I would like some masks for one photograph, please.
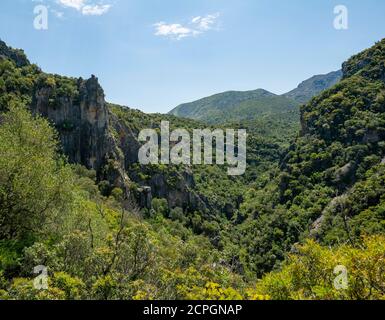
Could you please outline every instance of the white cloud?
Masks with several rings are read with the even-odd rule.
[[[57,0],[59,4],[60,4],[64,7],[72,8],[75,9],[84,15],[94,15],[99,16],[104,14],[108,12],[112,6],[111,4],[102,4],[88,3],[91,1],[87,0]]]
[[[216,21],[219,17],[220,16],[219,13],[215,13],[217,14],[211,14],[204,17],[198,16],[192,19],[192,24],[196,25],[196,28],[202,31],[206,31],[210,30],[215,26],[216,22]]]
[[[111,5],[85,5],[82,9],[82,14],[85,15],[102,15],[108,12],[111,7]]]
[[[79,11],[83,8],[85,4],[85,0],[59,0],[59,3],[65,7],[68,7],[73,8]]]
[[[187,27],[185,27],[180,24],[167,24],[164,22],[159,22],[154,25],[156,29],[155,35],[158,36],[163,36],[178,40],[180,40],[187,37],[196,35],[197,33],[198,32]]]
[[[159,22],[154,24],[155,30],[155,35],[160,36],[167,37],[176,40],[180,40],[189,37],[196,36],[213,29],[217,22],[217,18],[219,18],[219,13],[213,14],[202,17],[200,16],[194,17],[186,27],[178,23],[169,24],[164,22]]]

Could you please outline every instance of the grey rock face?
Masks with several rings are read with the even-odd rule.
[[[335,183],[339,183],[339,184],[346,180],[349,180],[353,178],[357,165],[353,162],[349,162],[349,163],[345,165],[337,170],[336,170],[334,179]]]
[[[34,99],[31,107],[33,112],[41,115],[49,119],[56,127],[59,132],[63,150],[68,157],[70,162],[82,164],[90,169],[99,170],[105,162],[108,155],[112,153],[111,140],[108,130],[108,113],[104,99],[104,93],[98,82],[97,78],[93,76],[88,80],[83,80],[79,79],[78,84],[79,97],[77,101],[72,98],[66,97],[60,97],[57,102],[55,108],[50,106],[50,99],[52,89],[48,87],[42,88],[35,93]]]
[[[129,166],[138,162],[138,153],[141,146],[138,140],[138,136],[139,132],[133,132],[131,128],[127,127],[124,123],[120,122],[114,114],[109,114],[109,121],[110,125],[113,129],[117,136],[115,137],[117,146],[121,152],[124,159],[124,167],[127,169]]]
[[[144,188],[140,188],[137,190],[139,195],[139,206],[142,208],[151,209],[152,205],[152,192],[150,187],[142,187]]]
[[[173,185],[171,185],[167,182],[167,178],[164,174],[158,173],[152,176],[147,187],[150,189],[152,198],[163,198],[167,200],[170,209],[179,207],[186,211],[198,211],[205,212],[210,206],[206,199],[194,191],[195,183],[192,173],[186,170],[176,177],[177,182]]]
[[[159,172],[156,170],[145,170],[148,168],[137,168],[132,171],[132,166],[138,164],[138,156],[139,150],[142,144],[138,141],[139,132],[135,129],[131,128],[121,121],[114,115],[110,113],[109,118],[110,128],[113,129],[115,137],[115,144],[118,148],[121,155],[124,171],[128,173],[130,180],[141,186],[136,192],[136,199],[141,208],[151,209],[151,202],[153,198],[162,198],[167,200],[170,208],[174,208],[179,207],[185,210],[194,211],[196,210],[205,211],[209,208],[208,201],[194,191],[195,187],[195,180],[192,172],[187,168],[181,172],[177,172],[175,177],[173,177],[174,183],[170,183],[168,178],[170,178],[167,173]],[[138,175],[141,171],[150,177],[145,181]]]
[[[89,169],[94,169],[98,174],[99,180],[107,180],[113,186],[122,188],[129,195],[129,185],[130,181],[124,169],[124,158],[115,140],[110,131],[110,117],[104,96],[104,92],[94,75],[89,80],[78,79],[77,84],[77,89],[80,94],[76,97],[69,97],[67,96],[55,97],[55,106],[51,105],[52,88],[48,87],[41,88],[36,91],[32,102],[31,109],[33,113],[42,115],[50,120],[58,131],[63,152],[71,163],[77,163],[83,165]]]
[[[77,89],[79,93],[77,97],[70,97],[66,96],[56,97],[54,107],[51,102],[53,93],[53,89],[47,86],[39,89],[35,93],[31,107],[33,113],[42,115],[50,120],[58,130],[63,151],[71,163],[78,163],[97,171],[99,180],[107,180],[114,187],[121,187],[131,199],[135,198],[136,203],[142,208],[150,209],[153,198],[166,198],[170,208],[180,207],[186,210],[194,210],[206,211],[209,206],[207,200],[194,192],[195,183],[193,174],[187,170],[177,175],[175,184],[170,185],[165,174],[154,172],[149,181],[143,182],[138,176],[138,169],[130,170],[133,165],[138,163],[138,152],[141,146],[137,139],[139,132],[134,132],[109,111],[104,97],[104,93],[96,77],[92,76],[89,80],[78,79],[77,84]],[[129,192],[132,181],[138,183],[141,187],[133,193]]]
[[[380,141],[381,139],[380,135],[377,131],[373,130],[368,130],[365,134],[363,138],[363,143],[376,143]]]

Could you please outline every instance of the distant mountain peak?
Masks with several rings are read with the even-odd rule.
[[[334,71],[327,74],[320,75],[316,75],[306,80],[299,84],[297,88],[283,95],[286,97],[294,100],[301,104],[307,103],[309,100],[323,91],[333,86],[337,83],[342,79],[342,70],[337,70],[339,71]]]
[[[339,82],[342,77],[342,71],[337,71],[322,75],[316,75],[304,81],[295,89],[286,94],[280,96],[263,89],[259,89],[247,91],[228,91],[217,94],[188,103],[182,104],[171,111],[170,114],[180,117],[203,121],[209,123],[222,123],[232,121],[254,120],[267,115],[273,115],[296,111],[299,115],[299,110],[298,105],[305,103],[315,96]]]
[[[237,120],[251,120],[263,113],[271,113],[273,109],[277,110],[295,107],[296,103],[284,97],[279,96],[263,89],[246,91],[228,91],[210,96],[196,101],[180,105],[171,111],[170,114],[180,117],[188,118],[196,120],[200,120],[209,123],[219,123]]]

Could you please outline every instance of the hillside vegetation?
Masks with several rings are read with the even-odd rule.
[[[292,125],[297,119],[292,115],[296,113],[299,118],[299,105],[306,103],[323,91],[333,86],[341,80],[342,76],[341,70],[324,75],[317,75],[303,82],[295,89],[283,95],[277,95],[262,89],[242,92],[238,91],[230,91],[218,94],[189,103],[183,104],[170,111],[170,114],[180,117],[198,120],[210,124],[222,124],[228,122],[250,121],[263,120],[267,118],[286,117],[288,125]]]
[[[181,105],[174,109],[169,113],[176,116],[198,120],[211,124],[215,124],[233,121],[254,120],[261,117],[289,112],[294,110],[298,110],[296,102],[287,98],[279,96],[262,89],[253,91],[239,92],[235,91],[231,91],[218,94],[193,102]]]
[[[159,129],[160,121],[169,119],[173,127],[185,126],[188,130],[208,126],[202,123],[169,115],[146,115],[138,111],[107,103],[95,77],[85,80],[46,74],[30,63],[22,51],[13,49],[0,42],[0,299],[255,299],[385,299],[385,188],[385,66],[385,39],[343,64],[343,80],[302,106],[300,115],[290,109],[283,114],[273,112],[257,118],[232,119],[222,124],[248,128],[248,170],[243,177],[229,177],[220,166],[140,166],[136,161],[138,142],[135,138],[139,130],[149,127]],[[34,287],[34,268],[41,265],[48,267],[48,290]],[[343,265],[347,271],[348,286],[342,290],[335,286],[335,267]],[[271,98],[270,94],[257,92]]]

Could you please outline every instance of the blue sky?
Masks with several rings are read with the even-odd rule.
[[[109,101],[137,108],[147,112],[167,112],[178,104],[228,90],[248,90],[263,88],[276,93],[283,93],[290,90],[303,80],[315,74],[326,73],[340,68],[341,63],[352,55],[370,46],[385,36],[385,1],[379,0],[207,0],[0,0],[0,38],[12,46],[24,49],[32,62],[37,63],[44,71],[66,75],[86,78],[93,74],[98,76]],[[336,30],[333,26],[334,6],[344,4],[349,10],[349,30]],[[39,4],[48,6],[48,30],[37,30],[33,27],[34,7]]]

